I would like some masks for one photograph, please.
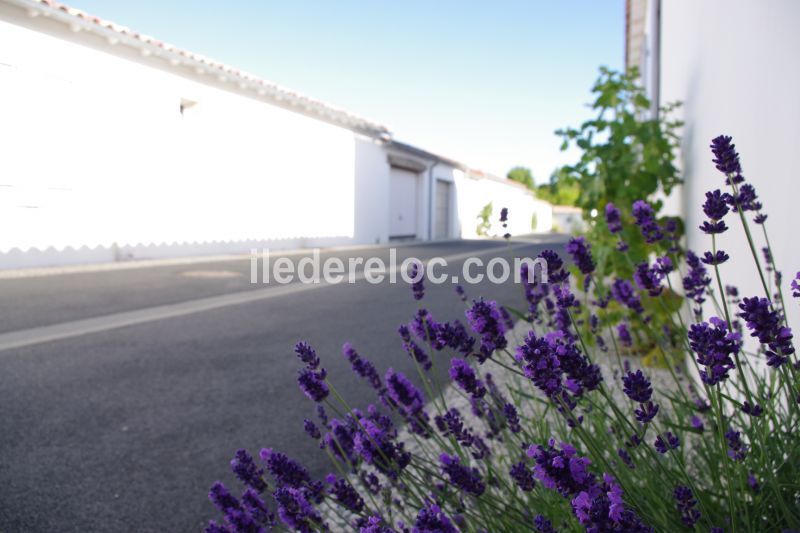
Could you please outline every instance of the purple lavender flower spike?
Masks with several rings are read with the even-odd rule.
[[[245,449],[239,449],[230,463],[231,469],[238,479],[245,485],[254,489],[259,493],[265,492],[267,485],[263,479],[264,471],[256,466],[251,455],[249,455]]]
[[[455,290],[455,291],[459,296],[461,300],[461,301],[466,302],[467,298],[465,292],[465,290],[463,286],[459,284],[460,285],[456,285]]]
[[[712,280],[707,274],[707,270],[698,257],[691,251],[687,251],[687,256],[686,261],[689,268],[687,275],[683,279],[683,287],[687,297],[691,298],[697,305],[704,303],[706,291]]]
[[[459,352],[466,357],[472,353],[476,340],[470,336],[465,327],[460,321],[455,320],[451,322],[446,322],[438,325],[435,332],[435,349],[442,349],[445,347],[449,347]]]
[[[742,461],[746,456],[747,449],[742,441],[740,432],[730,429],[724,434],[728,444],[728,456],[735,461]]]
[[[563,269],[563,261],[555,251],[547,249],[542,251],[537,257],[543,259],[547,266],[547,281],[551,284],[555,284],[563,282],[567,280],[569,276],[569,272]]]
[[[329,474],[326,478],[326,483],[332,486],[327,490],[336,500],[340,505],[355,513],[360,513],[364,507],[364,501],[358,493],[346,479],[339,479],[333,474]]]
[[[659,453],[664,454],[671,450],[676,449],[680,446],[680,442],[679,438],[670,431],[666,431],[663,435],[658,435],[654,443],[656,449]]]
[[[671,244],[667,251],[670,253],[678,253],[682,251],[679,243],[680,239],[680,226],[677,218],[667,218],[664,224],[664,230],[667,236],[667,239]]]
[[[281,520],[285,525],[294,530],[305,531],[312,531],[320,529],[322,522],[321,517],[309,502],[302,490],[288,487],[280,487],[274,492],[273,496],[278,506],[278,514]]]
[[[697,354],[697,362],[704,367],[700,372],[700,376],[703,382],[709,385],[715,385],[727,379],[729,371],[736,367],[733,360],[741,346],[741,334],[728,330],[726,322],[717,317],[712,317],[709,321],[691,325],[688,334],[691,349]]]
[[[337,419],[332,419],[329,425],[330,431],[324,435],[323,440],[324,449],[326,448],[343,462],[351,462],[355,459],[354,443],[355,431],[352,426]]]
[[[204,533],[230,533],[230,529],[228,527],[222,526],[212,519],[208,524],[204,530]]]
[[[760,417],[763,413],[763,408],[758,404],[751,404],[749,401],[745,400],[742,405],[742,411],[747,414],[753,417]]]
[[[540,514],[534,518],[534,527],[537,533],[556,533],[556,531],[552,524],[552,522]]]
[[[663,276],[667,276],[671,272],[674,270],[674,265],[671,259],[667,256],[657,257],[654,268],[657,272]]]
[[[580,271],[585,275],[591,274],[595,268],[595,264],[590,251],[590,246],[584,237],[572,237],[565,247],[568,254],[572,257],[573,261]]]
[[[259,456],[266,466],[271,475],[275,478],[279,485],[283,485],[295,488],[299,488],[311,482],[311,477],[304,467],[284,454],[276,451],[270,448],[265,448],[260,451]]]
[[[613,235],[622,231],[621,211],[612,203],[610,201],[605,207],[605,219],[609,230]]]
[[[626,466],[631,469],[635,469],[635,466],[631,457],[629,453],[625,450],[620,448],[617,452],[620,458]]]
[[[636,225],[639,227],[648,244],[652,244],[664,238],[662,229],[655,220],[655,214],[652,207],[642,200],[638,200],[633,204],[632,211]]]
[[[640,403],[644,403],[650,401],[653,391],[650,381],[646,377],[641,370],[638,370],[634,373],[629,372],[622,378],[623,382],[623,389],[626,395],[632,400]]]
[[[505,327],[508,331],[512,330],[514,326],[514,322],[512,317],[510,313],[507,308],[501,305],[499,308]]]
[[[719,265],[725,263],[729,259],[729,255],[725,252],[721,250],[717,250],[715,254],[708,251],[704,252],[703,258],[700,260],[704,263],[708,265],[713,266]]]
[[[480,496],[484,492],[486,487],[477,469],[462,465],[458,456],[451,456],[445,453],[440,454],[441,470],[448,476],[450,483],[457,487],[466,493],[476,496]]]
[[[304,419],[304,430],[312,439],[317,440],[321,439],[321,434],[320,430],[316,424],[312,421],[308,419]]]
[[[732,137],[721,135],[712,140],[711,148],[714,155],[713,162],[718,170],[727,175],[741,174],[741,168],[739,160],[739,155],[735,150],[735,145],[731,143]]]
[[[403,343],[403,347],[412,359],[416,360],[423,369],[427,371],[432,368],[432,363],[426,351],[411,339],[410,341]]]
[[[300,360],[305,363],[309,369],[316,370],[319,366],[320,360],[315,351],[307,342],[298,342],[295,346],[295,352]]]
[[[215,481],[212,485],[209,491],[208,496],[211,501],[222,513],[227,515],[230,509],[241,509],[241,505],[238,500],[238,499],[231,495],[223,483],[219,481]]]
[[[764,207],[758,200],[757,194],[753,185],[745,183],[741,185],[735,195],[727,195],[726,199],[731,208],[735,210],[741,209],[743,211],[759,211]]]
[[[358,375],[368,381],[372,388],[379,392],[384,388],[381,379],[377,371],[370,361],[360,356],[350,343],[345,343],[342,348],[342,355],[350,362],[352,370]]]
[[[395,371],[390,367],[386,373],[384,378],[389,396],[397,406],[402,413],[407,416],[412,416],[417,414],[422,410],[424,403],[423,395],[404,374]]]
[[[663,289],[661,283],[664,277],[657,269],[649,266],[647,262],[641,262],[636,268],[634,275],[634,279],[636,283],[642,290],[646,290],[650,296],[654,297],[660,295]]]
[[[325,381],[327,374],[324,368],[318,371],[313,371],[308,368],[304,368],[299,371],[299,375],[297,381],[301,389],[309,399],[315,402],[320,402],[326,398],[329,394],[329,389]]]
[[[615,478],[613,476],[603,473],[604,481],[607,485],[609,490],[606,493],[610,503],[609,508],[608,516],[613,522],[618,523],[621,521],[624,508],[624,502],[622,498],[623,494],[622,488],[615,482]]]
[[[571,501],[573,512],[580,523],[589,531],[595,532],[604,531],[645,532],[651,531],[631,509],[625,507],[622,489],[613,476],[606,473],[603,477],[603,483],[592,486],[582,491]]]
[[[359,527],[359,533],[396,533],[394,529],[385,526],[381,517],[376,515],[374,515],[367,518],[362,518],[357,521],[356,527]]]
[[[482,398],[486,393],[486,389],[481,380],[478,379],[475,372],[465,360],[454,357],[451,361],[451,366],[449,372],[451,379],[463,390],[475,398]]]
[[[556,490],[564,497],[572,497],[596,484],[595,476],[587,469],[591,462],[588,458],[578,456],[575,448],[566,443],[561,443],[560,449],[555,447],[555,442],[552,438],[546,447],[541,445],[531,445],[526,452],[528,456],[535,460],[534,475],[546,488]]]
[[[510,470],[510,476],[518,487],[524,492],[531,492],[535,486],[535,480],[532,472],[524,462],[520,462],[513,465]]]
[[[634,410],[634,414],[636,419],[642,424],[646,424],[653,420],[657,414],[659,410],[659,405],[651,401],[647,401],[649,402],[639,404],[639,408]]]
[[[256,517],[251,512],[252,505],[248,505],[253,498],[260,501],[256,492],[249,488],[245,491],[243,500],[247,503],[243,506],[235,497],[231,495],[222,483],[218,481],[212,485],[208,495],[213,504],[224,514],[226,525],[220,526],[214,522],[210,523],[206,531],[218,532],[245,531],[264,531],[256,521]],[[256,510],[263,525],[270,525],[273,521],[268,511],[264,516]]]
[[[613,283],[611,289],[611,293],[614,299],[623,304],[639,315],[644,312],[639,296],[635,291],[633,286],[628,280],[616,279]]]
[[[769,301],[765,298],[754,297],[750,298],[745,297],[739,305],[741,311],[739,315],[745,322],[747,327],[751,332],[751,336],[758,338],[759,342],[767,347],[766,353],[768,366],[779,367],[788,361],[788,356],[794,353],[794,348],[792,342],[793,335],[791,329],[781,325],[781,317],[776,311],[772,310]]]
[[[439,506],[433,502],[419,511],[415,523],[412,533],[459,533],[458,529],[454,526],[450,518],[446,516]]]
[[[268,508],[265,502],[257,492],[249,488],[242,493],[242,504],[256,522],[263,526],[267,526],[268,529],[275,526],[275,516]]]
[[[481,344],[480,351],[478,355],[480,364],[485,362],[495,350],[503,350],[507,345],[507,341],[505,337],[506,328],[497,304],[495,301],[487,301],[482,298],[473,301],[472,307],[465,312],[472,330],[481,336]]]
[[[707,234],[717,234],[722,233],[728,229],[723,220],[722,220],[729,211],[728,203],[731,199],[730,195],[717,189],[706,193],[706,200],[703,206],[703,211],[710,220],[704,222],[700,229]]]
[[[562,377],[563,373],[558,356],[549,342],[543,337],[537,337],[532,330],[526,337],[525,343],[517,348],[516,359],[522,364],[525,375],[543,392],[550,397],[554,397],[563,391]]]
[[[424,267],[419,262],[413,262],[410,267],[409,276],[411,279],[417,281],[412,281],[412,293],[415,300],[420,301],[424,296],[424,285],[423,281],[424,277]]]
[[[748,478],[747,482],[752,491],[756,493],[760,491],[760,485],[754,473],[752,471],[748,473]]]
[[[791,283],[792,295],[795,298],[800,298],[800,270],[794,278]]]
[[[508,210],[506,207],[502,207],[500,213],[500,222],[505,223],[508,221]]]
[[[618,337],[622,345],[626,347],[631,347],[633,343],[631,335],[629,329],[625,323],[621,323],[616,326],[617,332]]]
[[[506,403],[503,409],[503,413],[505,417],[510,431],[515,434],[520,432],[521,428],[519,416],[516,407],[510,403]]]
[[[681,514],[681,520],[688,528],[693,528],[695,523],[700,519],[701,515],[699,511],[695,507],[698,503],[689,487],[680,485],[674,489],[673,495],[676,501],[678,509]]]

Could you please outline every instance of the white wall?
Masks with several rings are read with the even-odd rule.
[[[355,165],[355,231],[354,240],[359,243],[368,244],[388,243],[389,229],[389,217],[387,213],[389,193],[389,172],[390,168],[387,161],[387,155],[382,145],[374,140],[366,137],[357,137],[355,147],[356,160]]]
[[[369,159],[364,150],[357,151],[353,132],[246,97],[59,38],[60,31],[70,38],[69,28],[49,20],[51,35],[0,20],[0,216],[0,265],[25,266],[27,256],[20,251],[50,249],[49,254],[27,253],[34,264],[64,248],[97,247],[107,251],[115,243],[126,254],[157,256],[171,248],[177,253],[228,252],[232,246],[243,252],[254,242],[285,239],[294,242],[356,242],[354,211],[356,177],[356,158]],[[358,232],[369,243],[382,236],[381,229]],[[13,20],[13,7],[0,3],[0,17]],[[198,102],[181,116],[179,109],[181,98]],[[81,260],[80,252],[62,254],[67,261]],[[97,260],[99,249],[85,255],[88,261]],[[362,195],[358,205],[366,206]]]
[[[417,239],[431,238],[436,179],[451,182],[449,238],[474,235],[477,214],[489,198],[495,202],[497,218],[501,206],[511,209],[511,234],[531,233],[531,214],[538,212],[538,231],[548,231],[551,224],[550,207],[519,188],[488,179],[466,179],[463,171],[448,163],[435,163],[432,155],[413,148],[399,148],[385,142],[265,101],[213,75],[142,53],[137,47],[110,43],[106,38],[45,16],[32,17],[23,9],[0,1],[0,228],[0,268],[10,268],[194,255],[244,253],[256,247],[278,248],[387,243],[389,236],[389,154],[412,159],[422,168],[417,193]],[[180,112],[181,102],[194,104]]]
[[[680,100],[684,102],[681,114],[685,123],[680,157],[685,178],[684,201],[690,247],[698,251],[710,249],[710,238],[696,229],[703,219],[701,207],[706,191],[725,187],[723,177],[713,166],[709,145],[712,138],[720,134],[731,135],[741,156],[744,176],[755,186],[769,216],[767,226],[778,264],[784,275],[784,294],[788,295],[788,284],[800,267],[800,247],[796,246],[797,220],[796,196],[798,176],[796,160],[800,147],[800,60],[800,2],[793,0],[670,0],[662,2],[661,102]],[[763,294],[745,239],[735,218],[727,222],[732,229],[722,236],[720,245],[734,259],[720,267],[725,281],[738,285],[745,296]],[[790,324],[798,326],[799,315],[795,302],[787,302]],[[764,240],[757,234],[759,248]]]
[[[516,186],[488,178],[476,179],[470,176],[460,175],[456,181],[456,191],[458,199],[460,235],[464,238],[478,238],[476,229],[479,223],[478,215],[487,203],[492,202],[493,210],[490,221],[492,225],[488,233],[492,236],[501,236],[507,232],[513,235],[523,235],[532,233],[532,219],[535,213],[537,220],[536,232],[549,232],[552,226],[552,208],[548,203],[535,199],[533,195]],[[502,228],[499,221],[500,211],[504,207],[509,209],[508,229]]]

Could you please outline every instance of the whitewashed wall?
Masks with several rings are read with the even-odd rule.
[[[534,232],[549,232],[552,227],[552,208],[548,203],[535,199],[533,195],[518,187],[489,178],[477,179],[467,175],[456,180],[456,189],[458,198],[460,235],[464,238],[477,238],[478,216],[487,203],[492,202],[493,211],[490,221],[492,225],[488,233],[492,236],[502,236],[506,231],[514,235],[522,235]],[[499,222],[500,210],[505,206],[509,211],[508,229],[502,228]],[[532,229],[532,220],[535,214],[537,221],[536,229]]]
[[[362,137],[357,137],[355,147],[355,228],[354,241],[363,244],[376,244],[388,242],[389,228],[389,217],[387,212],[389,195],[389,166],[387,160],[387,155],[382,145],[373,139]]]
[[[251,242],[270,240],[326,239],[330,242],[351,242],[354,238],[356,139],[351,131],[245,97],[0,20],[0,226],[0,264],[23,267],[27,256],[19,251],[88,247],[101,250],[60,255],[91,260],[115,244],[125,253],[143,253],[147,256],[208,250],[222,251],[233,242],[243,252]],[[180,115],[181,98],[198,102]],[[42,254],[28,254],[33,261],[41,260]]]
[[[683,200],[691,248],[700,251],[710,249],[709,238],[696,228],[704,218],[700,208],[707,190],[724,187],[723,178],[711,163],[710,140],[720,134],[731,135],[741,156],[744,175],[755,186],[769,216],[767,224],[779,268],[783,270],[785,295],[791,279],[800,268],[800,248],[795,244],[798,227],[796,200],[797,180],[796,160],[800,147],[800,61],[800,2],[793,0],[670,0],[662,2],[661,102],[680,100],[684,103],[681,114],[686,123],[683,132],[681,163],[686,181]],[[763,292],[745,240],[734,218],[727,223],[734,228],[722,236],[720,246],[735,259],[721,266],[722,274],[729,281],[738,284],[744,295],[759,295]],[[800,326],[797,304],[788,302],[790,325]]]
[[[249,96],[229,82],[143,54],[137,48],[112,44],[105,38],[45,16],[32,17],[21,8],[0,1],[0,228],[0,268],[6,268],[242,252],[258,247],[278,248],[387,243],[389,238],[389,155],[398,153],[422,164],[417,192],[417,239],[432,238],[437,179],[452,183],[448,234],[450,238],[474,235],[477,214],[489,199],[512,210],[512,234],[531,233],[531,216],[537,212],[539,231],[548,231],[552,220],[546,203],[536,201],[524,190],[488,179],[467,179],[457,165],[435,163],[433,155],[413,148],[396,146]]]

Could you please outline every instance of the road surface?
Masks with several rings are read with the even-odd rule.
[[[351,373],[339,350],[347,340],[382,371],[391,366],[412,376],[413,364],[402,348],[395,329],[418,309],[407,284],[371,284],[361,278],[355,284],[321,285],[251,285],[248,259],[0,280],[0,531],[200,531],[209,518],[218,518],[205,493],[217,478],[236,486],[227,464],[237,448],[244,447],[255,453],[267,445],[304,461],[316,477],[330,470],[326,457],[302,431],[303,417],[312,417],[315,408],[298,389],[294,378],[300,365],[291,351],[295,341],[306,340],[316,347],[330,376],[352,405],[364,407],[373,399],[367,387]],[[459,274],[465,257],[510,256],[505,242],[477,241],[404,246],[397,249],[398,257],[450,257],[448,273]],[[455,296],[453,284],[429,285],[423,303],[439,319],[464,318],[464,304]],[[511,283],[496,285],[486,282],[465,288],[471,297],[485,296],[520,308],[521,288]],[[561,240],[548,237],[549,245],[536,240],[516,241],[515,255],[533,256],[546,247],[561,249]],[[328,252],[343,259],[376,255],[388,259],[387,248]]]

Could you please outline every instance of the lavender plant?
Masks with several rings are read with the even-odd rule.
[[[723,174],[720,189],[709,192],[703,206],[710,250],[686,254],[685,263],[661,252],[666,234],[658,229],[648,203],[637,201],[630,207],[642,236],[653,245],[651,257],[634,265],[632,279],[598,280],[590,243],[579,236],[565,247],[583,278],[578,291],[561,256],[549,249],[539,255],[548,265],[549,283],[531,283],[522,275],[526,313],[515,327],[505,307],[480,297],[468,303],[463,287],[456,290],[466,305],[465,320],[439,321],[422,306],[398,331],[403,348],[415,363],[415,377],[389,368],[383,373],[347,343],[342,352],[354,371],[374,389],[376,402],[362,410],[348,405],[328,379],[322,360],[308,343],[297,343],[299,386],[316,407],[316,420],[303,420],[304,430],[330,458],[333,473],[316,481],[303,466],[280,451],[261,449],[258,462],[245,450],[237,451],[230,468],[244,486],[237,497],[217,481],[208,496],[224,517],[207,525],[208,532],[265,530],[395,532],[520,531],[779,531],[800,529],[799,366],[786,316],[780,276],[774,265],[766,227],[767,218],[752,186],[743,179],[738,155],[729,137],[719,136],[712,143],[715,164]],[[676,350],[669,335],[656,331],[648,311],[678,281],[687,306],[670,314],[669,328],[678,333],[683,360],[662,370],[633,368],[641,359],[623,357],[632,343],[631,330],[645,333],[661,353]],[[734,215],[742,227],[763,286],[763,293],[740,298],[736,288],[724,284],[718,265],[736,259],[716,247],[716,235],[726,231]],[[604,211],[610,233],[619,234],[624,222],[612,204]],[[434,369],[446,366],[451,382],[443,394]],[[766,253],[760,257],[752,225],[761,227]],[[413,286],[413,299],[423,303],[425,290],[422,281]],[[800,272],[791,285],[793,298],[800,297]]]

